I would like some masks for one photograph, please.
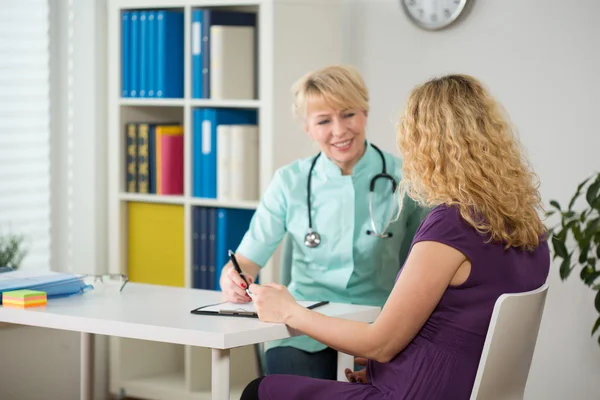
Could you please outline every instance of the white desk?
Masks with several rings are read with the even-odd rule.
[[[212,373],[211,390],[213,399],[229,399],[230,371],[230,349],[298,335],[285,325],[264,323],[254,318],[222,316],[205,316],[190,314],[191,310],[200,306],[220,302],[222,295],[218,292],[129,283],[121,293],[112,285],[98,285],[95,290],[82,295],[58,299],[49,299],[47,307],[26,309],[0,307],[0,322],[81,332],[81,378],[80,399],[91,400],[93,396],[93,335],[97,334],[212,348]],[[376,307],[331,303],[315,310],[326,315],[366,322],[373,322],[381,310]],[[342,379],[344,368],[353,366],[353,358],[341,353],[338,357],[338,378]]]

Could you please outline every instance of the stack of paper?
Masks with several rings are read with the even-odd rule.
[[[2,302],[3,306],[9,306],[25,308],[31,307],[42,306],[46,305],[47,301],[47,297],[45,292],[30,290],[18,290],[14,291],[10,291],[2,293]]]

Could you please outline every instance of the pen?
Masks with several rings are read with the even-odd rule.
[[[232,263],[233,263],[235,269],[244,281],[246,285],[246,289],[245,290],[248,296],[251,297],[251,294],[249,290],[249,286],[247,281],[241,269],[233,251],[232,250],[228,250],[228,254]]]

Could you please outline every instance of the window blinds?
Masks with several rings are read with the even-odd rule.
[[[50,224],[51,205],[50,200],[50,113],[49,78],[50,74],[49,57],[49,17],[48,0],[0,0],[0,235],[10,232],[24,235],[28,252],[20,268],[30,270],[46,270],[50,268],[51,245]]]

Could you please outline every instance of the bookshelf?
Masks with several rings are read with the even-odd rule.
[[[255,110],[257,115],[258,137],[258,151],[257,182],[259,195],[265,191],[276,169],[298,158],[312,155],[317,151],[297,122],[292,119],[290,86],[307,71],[327,65],[342,62],[342,5],[340,0],[108,0],[108,132],[108,272],[130,274],[131,253],[140,249],[139,239],[131,241],[130,225],[133,218],[155,218],[154,210],[164,210],[165,219],[156,221],[174,232],[171,236],[183,237],[183,243],[163,250],[182,251],[181,262],[174,262],[164,268],[175,269],[168,274],[181,276],[182,287],[194,288],[194,210],[201,208],[221,208],[235,210],[255,210],[259,200],[224,200],[194,196],[194,114],[197,109],[224,109]],[[110,392],[118,397],[128,396],[149,399],[210,399],[210,350],[192,347],[119,338],[110,338]],[[256,15],[255,58],[255,95],[250,98],[232,99],[194,98],[194,73],[192,47],[193,14],[196,9],[208,9],[250,12]],[[183,14],[183,95],[175,98],[123,97],[122,38],[122,11],[157,10],[178,11]],[[132,192],[127,190],[126,174],[127,124],[142,122],[151,124],[176,123],[183,127],[183,189],[181,194],[171,195]],[[246,347],[231,350],[232,398],[238,398],[244,386],[257,375],[254,349]],[[278,280],[278,251],[261,271],[260,280],[264,283]],[[148,283],[173,284],[173,279],[168,280],[158,273],[155,281]]]

